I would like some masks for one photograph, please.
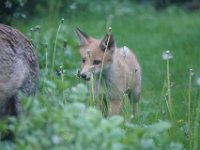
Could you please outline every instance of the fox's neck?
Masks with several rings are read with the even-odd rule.
[[[98,95],[101,90],[102,92],[102,89],[104,89],[103,91],[105,91],[104,87],[105,88],[106,88],[109,95],[107,96],[111,97],[110,93],[111,93],[110,91],[113,83],[112,78],[113,71],[112,67],[112,63],[108,64],[107,64],[102,71],[102,77],[101,75],[100,84],[99,81],[100,76],[98,75],[95,81],[95,95]]]
[[[102,81],[105,82],[106,86],[110,87],[112,83],[113,69],[112,65],[114,64],[110,63],[106,65],[103,70],[102,75]]]

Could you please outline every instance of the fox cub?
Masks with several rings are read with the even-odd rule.
[[[18,112],[19,107],[18,92],[19,90],[26,94],[27,95],[34,94],[34,93],[36,89],[36,84],[38,77],[38,65],[34,47],[32,46],[31,42],[26,39],[24,35],[17,30],[11,27],[1,24],[0,25],[0,119],[5,116],[9,115],[13,115],[16,116]]]
[[[80,45],[80,52],[82,59],[82,69],[80,73],[80,76],[87,81],[91,79],[93,73],[94,77],[94,92],[96,99],[100,91],[102,92],[102,88],[108,91],[108,96],[110,101],[111,107],[109,114],[119,114],[121,106],[124,93],[127,92],[130,102],[133,106],[133,115],[137,110],[137,102],[139,101],[141,88],[141,71],[140,66],[135,55],[125,46],[122,48],[117,48],[112,34],[106,34],[102,40],[98,40],[94,38],[89,36],[77,28],[76,33],[78,37]],[[102,85],[100,86],[98,85],[104,81],[106,88]],[[99,82],[98,76],[102,80]]]

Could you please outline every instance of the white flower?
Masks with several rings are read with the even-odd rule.
[[[163,60],[168,60],[173,58],[173,57],[169,50],[166,50],[166,51],[162,53],[162,56]]]

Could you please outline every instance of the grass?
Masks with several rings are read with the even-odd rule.
[[[30,29],[36,25],[40,25],[40,32],[32,34],[38,39],[32,38],[36,43],[38,56],[41,70],[40,84],[36,99],[38,100],[27,101],[27,99],[22,100],[25,113],[20,118],[20,123],[16,123],[15,119],[11,118],[11,122],[15,122],[16,126],[12,126],[6,127],[2,125],[1,128],[8,128],[15,131],[17,134],[16,144],[10,146],[6,145],[2,145],[8,148],[18,148],[41,149],[53,146],[60,148],[56,142],[61,142],[58,135],[64,139],[65,146],[71,142],[71,149],[86,149],[92,143],[100,144],[105,143],[103,149],[114,149],[117,147],[124,149],[185,149],[196,150],[200,148],[199,132],[200,88],[195,81],[200,75],[199,65],[200,61],[199,57],[200,53],[199,49],[200,45],[200,25],[200,12],[189,12],[176,8],[172,7],[162,11],[156,11],[150,8],[137,7],[128,14],[87,14],[78,12],[66,17],[61,29],[60,18],[42,19],[31,19],[27,22],[22,20],[13,22],[13,25],[31,38]],[[80,82],[75,75],[80,67],[80,60],[78,43],[74,31],[75,27],[79,27],[88,34],[97,37],[103,37],[107,30],[108,24],[112,27],[112,32],[116,40],[118,46],[121,47],[125,45],[132,49],[137,56],[142,68],[142,95],[139,105],[139,112],[133,120],[125,119],[129,117],[124,117],[104,119],[96,109],[90,109],[88,111],[82,103],[87,103],[87,88],[82,84],[76,84]],[[173,56],[171,60],[167,62],[167,70],[166,67],[166,61],[162,59],[162,53],[169,49]],[[57,76],[60,66],[63,66],[61,77]],[[194,71],[193,77],[187,71],[192,68]],[[169,107],[166,104],[166,97],[170,98]],[[63,49],[63,42],[67,40],[67,46]],[[93,97],[91,94],[90,102],[93,104]],[[92,137],[101,141],[92,141]],[[74,104],[74,102],[81,102],[81,104]],[[119,140],[116,136],[122,137]],[[125,115],[127,116],[126,108]]]

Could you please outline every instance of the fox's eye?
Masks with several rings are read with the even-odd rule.
[[[98,65],[102,62],[99,60],[94,60],[93,63],[93,65]]]
[[[86,61],[86,59],[84,57],[82,60],[83,65]]]

